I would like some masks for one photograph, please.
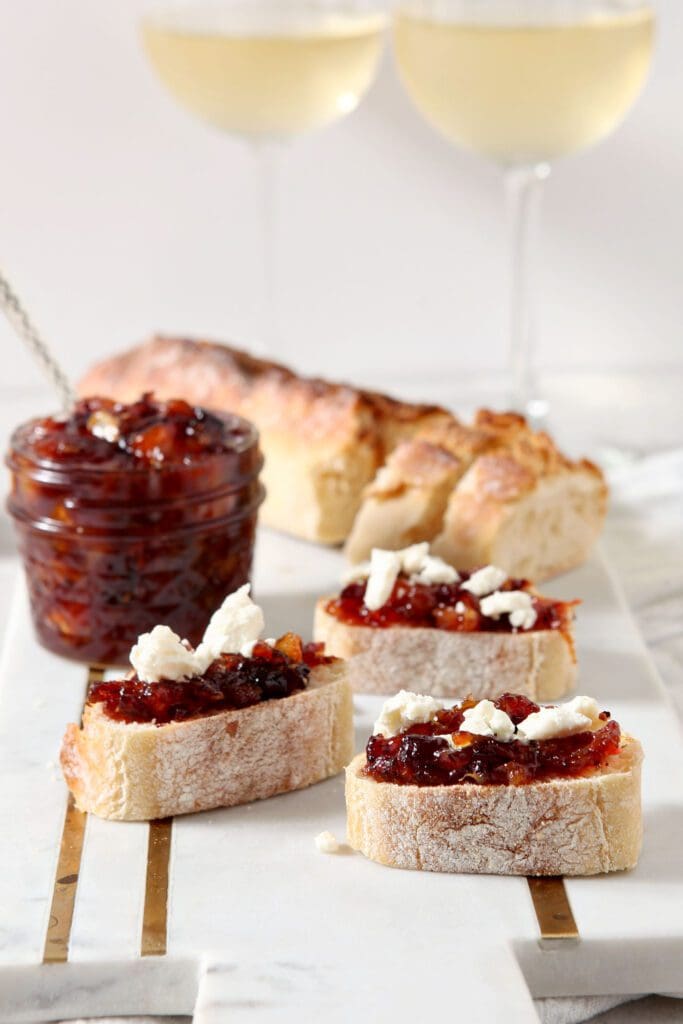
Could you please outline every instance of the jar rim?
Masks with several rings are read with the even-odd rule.
[[[165,462],[157,467],[144,460],[130,459],[130,463],[115,467],[76,460],[71,461],[67,464],[56,460],[35,458],[30,447],[26,442],[25,435],[31,427],[46,417],[42,416],[34,417],[18,425],[10,435],[9,448],[5,456],[5,464],[12,470],[24,467],[16,467],[12,456],[18,455],[29,460],[35,467],[58,476],[67,476],[76,473],[84,473],[95,477],[99,475],[124,476],[153,472],[158,473],[198,469],[216,459],[245,454],[259,445],[259,431],[251,421],[235,413],[221,411],[207,410],[228,424],[233,423],[243,428],[244,432],[234,439],[234,443],[224,451],[208,453],[194,458],[187,464],[181,461]]]
[[[5,463],[13,473],[45,485],[73,489],[85,483],[98,488],[100,480],[105,478],[102,471],[95,472],[89,467],[83,464],[66,468],[57,468],[55,463],[32,462],[26,465],[19,463],[13,451],[5,456]],[[260,448],[253,449],[254,460],[246,472],[234,473],[224,485],[215,486],[208,490],[197,490],[197,498],[201,500],[209,500],[214,496],[236,492],[247,487],[258,478],[263,468],[265,460]],[[200,473],[207,468],[207,463],[194,462],[190,464],[169,464],[160,469],[146,467],[148,473],[184,474]],[[106,470],[106,477],[114,482],[123,482],[143,479],[145,474],[140,473],[137,467],[134,471],[124,470]],[[145,506],[163,505],[188,501],[187,496],[176,500],[152,497],[143,501]],[[232,457],[234,453],[221,453],[227,457]],[[110,495],[106,500],[109,505],[112,500]],[[125,498],[123,504],[127,504],[129,499]],[[214,453],[214,457],[218,458],[218,453]]]

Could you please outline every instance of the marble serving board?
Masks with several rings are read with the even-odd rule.
[[[502,1007],[508,1024],[536,1021],[531,996],[681,991],[683,983],[683,743],[676,717],[649,661],[637,629],[601,557],[544,588],[560,598],[583,597],[578,617],[579,692],[595,695],[645,746],[644,795],[645,845],[639,868],[630,873],[565,882],[580,938],[543,943],[526,879],[485,876],[453,876],[386,869],[348,850],[333,856],[318,853],[313,838],[325,828],[345,838],[343,779],[250,805],[175,819],[170,834],[166,916],[151,923],[164,934],[159,950],[144,944],[150,921],[149,826],[86,819],[80,871],[61,879],[62,886],[76,894],[66,963],[44,962],[46,935],[55,922],[52,900],[68,797],[56,763],[65,722],[78,720],[86,683],[86,668],[49,655],[33,639],[23,584],[19,580],[0,671],[0,1022],[40,1021],[103,1014],[193,1014],[196,1024],[241,1021],[307,1021],[322,1013],[327,1021],[411,1022],[448,1007],[477,1023],[500,1019]],[[342,566],[340,554],[263,532],[259,539],[254,590],[265,611],[269,636],[294,628],[309,637],[315,596],[334,589]],[[357,698],[358,750],[364,744],[380,700]]]

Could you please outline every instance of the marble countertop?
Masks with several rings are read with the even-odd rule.
[[[678,404],[681,382],[674,377],[662,391],[662,416],[650,416],[635,381],[631,381],[632,394],[639,398],[629,411],[629,389],[620,413],[626,429],[602,416],[602,426],[593,425],[593,445],[588,446],[586,418],[564,416],[557,432],[570,449],[600,450],[611,463],[612,502],[604,544],[661,675],[671,691],[679,712],[683,717],[683,530],[683,451],[675,447],[682,442]],[[598,1018],[606,1024],[629,1024],[637,1022],[683,1022],[683,1007],[677,1000],[649,999],[615,1008]],[[579,1000],[548,1000],[536,1004],[542,1019],[550,1024],[571,1024],[591,1016],[605,1004]],[[6,516],[0,517],[0,623],[5,624],[12,580],[18,568]],[[0,405],[0,437],[6,437],[11,425],[45,408],[45,392],[38,391],[13,397]],[[593,408],[599,388],[594,380],[587,396],[586,408]],[[187,1018],[164,1018],[179,1023]],[[558,401],[554,404],[558,414],[561,407]]]

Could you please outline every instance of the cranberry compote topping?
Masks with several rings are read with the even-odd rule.
[[[249,658],[234,654],[224,654],[214,661],[203,676],[183,681],[164,680],[153,683],[142,682],[135,676],[127,679],[95,684],[88,694],[88,704],[100,703],[108,717],[127,722],[153,722],[158,725],[211,714],[229,709],[239,709],[266,701],[284,698],[305,688],[312,668],[335,660],[324,656],[320,645],[304,645],[296,634],[285,634],[274,647],[258,642]]]
[[[462,588],[474,571],[461,573],[461,581],[451,584],[427,584],[412,582],[404,575],[399,577],[388,600],[381,608],[371,612],[364,603],[366,581],[354,582],[345,587],[337,598],[330,600],[326,606],[327,612],[346,624],[379,628],[395,626],[436,628],[458,632],[513,632],[507,614],[495,619],[482,615],[479,598]],[[579,602],[564,602],[533,595],[533,605],[537,618],[530,631],[549,630],[561,630],[568,639],[573,607]],[[529,589],[529,582],[522,579],[507,579],[499,589],[504,591]]]
[[[467,698],[458,708],[438,712],[433,722],[415,725],[392,739],[373,734],[367,744],[365,773],[378,781],[425,786],[470,784],[487,785],[521,785],[552,778],[581,776],[600,765],[619,750],[620,728],[604,711],[600,717],[606,722],[601,728],[564,737],[526,743],[517,740],[502,742],[492,737],[479,736],[459,731],[466,708],[475,706],[476,701]],[[521,695],[506,694],[493,702],[517,724],[540,707]],[[456,750],[442,736],[451,734]]]
[[[126,405],[101,396],[81,399],[67,417],[54,416],[32,421],[26,425],[25,443],[35,458],[57,464],[82,463],[98,466],[103,469],[118,469],[137,461],[143,467],[179,464],[186,465],[199,459],[233,450],[246,430],[243,421],[218,417],[205,410],[192,406],[183,400],[156,401],[151,393],[146,393],[136,402]]]

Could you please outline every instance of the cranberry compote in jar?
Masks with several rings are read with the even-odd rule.
[[[258,478],[262,463],[255,427],[239,417],[214,414],[179,400],[160,402],[149,393],[128,406],[98,397],[80,400],[69,415],[32,420],[14,431],[7,462],[12,472],[12,488],[7,507],[13,517],[26,572],[33,617],[40,642],[54,652],[88,662],[123,664],[139,634],[162,622],[194,644],[198,643],[211,615],[227,595],[247,581],[251,570],[257,513],[264,494]]]

